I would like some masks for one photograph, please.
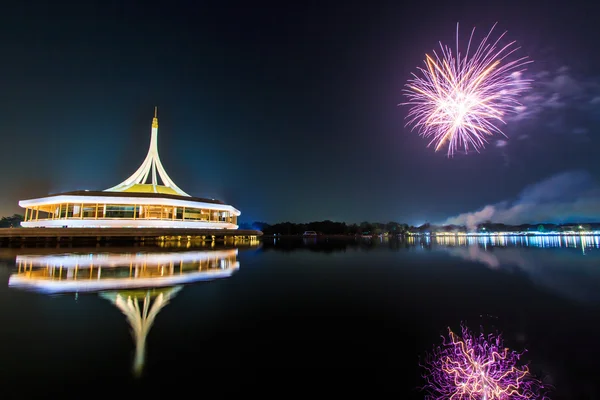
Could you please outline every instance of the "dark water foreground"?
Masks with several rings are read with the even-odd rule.
[[[366,396],[374,398],[420,399],[425,395],[417,389],[423,382],[418,358],[440,341],[448,325],[457,331],[462,320],[475,331],[481,325],[488,331],[497,329],[504,333],[505,344],[517,350],[527,349],[525,356],[534,372],[555,388],[550,399],[600,399],[600,250],[597,237],[582,239],[443,240],[431,241],[364,240],[354,241],[310,240],[265,241],[259,246],[166,248],[132,247],[0,249],[0,385],[2,398],[30,398],[143,397],[237,395],[285,398],[300,396]]]

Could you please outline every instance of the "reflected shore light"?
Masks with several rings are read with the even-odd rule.
[[[556,234],[538,235],[481,235],[437,234],[435,235],[411,235],[406,238],[407,243],[417,243],[419,242],[429,244],[433,243],[437,245],[450,246],[480,245],[487,249],[488,246],[495,247],[505,247],[512,246],[550,248],[558,247],[571,248],[580,248],[583,254],[586,255],[586,249],[600,248],[600,234],[593,235],[589,234],[583,235],[560,235]]]

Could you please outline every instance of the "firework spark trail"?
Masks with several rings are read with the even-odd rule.
[[[502,46],[498,45],[507,32],[502,33],[495,41],[489,40],[496,24],[492,28],[480,43],[471,56],[470,52],[475,29],[472,30],[465,54],[460,54],[458,35],[458,24],[456,34],[456,56],[451,49],[440,42],[441,53],[433,51],[433,56],[426,55],[425,62],[426,68],[418,67],[421,77],[414,73],[403,91],[409,101],[401,104],[412,106],[407,116],[409,126],[418,130],[421,136],[432,139],[427,146],[435,145],[435,151],[439,150],[448,142],[448,157],[462,148],[467,154],[470,148],[478,152],[485,147],[488,137],[497,134],[505,135],[497,125],[505,124],[504,115],[516,111],[515,107],[519,106],[518,97],[528,88],[530,81],[522,78],[523,67],[530,62],[524,57],[511,61],[506,60],[520,48],[514,46],[514,41]]]
[[[427,372],[425,376],[427,383],[424,388],[427,393],[426,400],[502,400],[547,399],[541,392],[544,388],[542,384],[530,374],[528,367],[518,365],[521,354],[504,347],[501,336],[492,334],[486,336],[482,333],[478,336],[473,336],[466,327],[462,325],[462,337],[458,336],[449,329],[449,338],[443,337],[443,345],[437,348],[431,353],[427,355],[424,367]]]

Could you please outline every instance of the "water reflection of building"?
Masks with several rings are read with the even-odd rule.
[[[19,205],[25,209],[22,227],[125,228],[183,228],[214,229],[238,229],[237,218],[241,214],[239,210],[218,200],[193,197],[182,190],[173,182],[166,172],[161,162],[158,151],[158,121],[156,109],[152,123],[150,146],[146,157],[137,171],[120,184],[103,191],[91,191],[85,190],[61,193],[39,198],[19,201]]]
[[[144,253],[104,253],[37,255],[20,255],[16,257],[17,272],[9,277],[9,287],[39,291],[45,293],[63,293],[96,292],[103,298],[109,301],[125,315],[130,327],[135,346],[135,354],[133,360],[133,374],[139,377],[144,369],[147,336],[158,314],[177,294],[185,284],[230,277],[239,268],[238,249]]]
[[[17,273],[9,277],[9,286],[28,288],[49,293],[76,292],[171,286],[229,276],[240,266],[237,260],[238,249],[153,253],[116,253],[37,255],[20,255],[16,257]]]

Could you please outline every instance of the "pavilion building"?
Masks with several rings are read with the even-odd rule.
[[[159,156],[157,143],[158,129],[157,108],[152,123],[150,144],[147,156],[137,171],[120,184],[103,191],[77,191],[60,193],[38,198],[19,201],[19,205],[25,209],[23,227],[39,228],[43,227],[92,228],[182,228],[213,229],[238,229],[237,217],[242,213],[232,206],[217,200],[192,197],[177,186],[166,173]]]

